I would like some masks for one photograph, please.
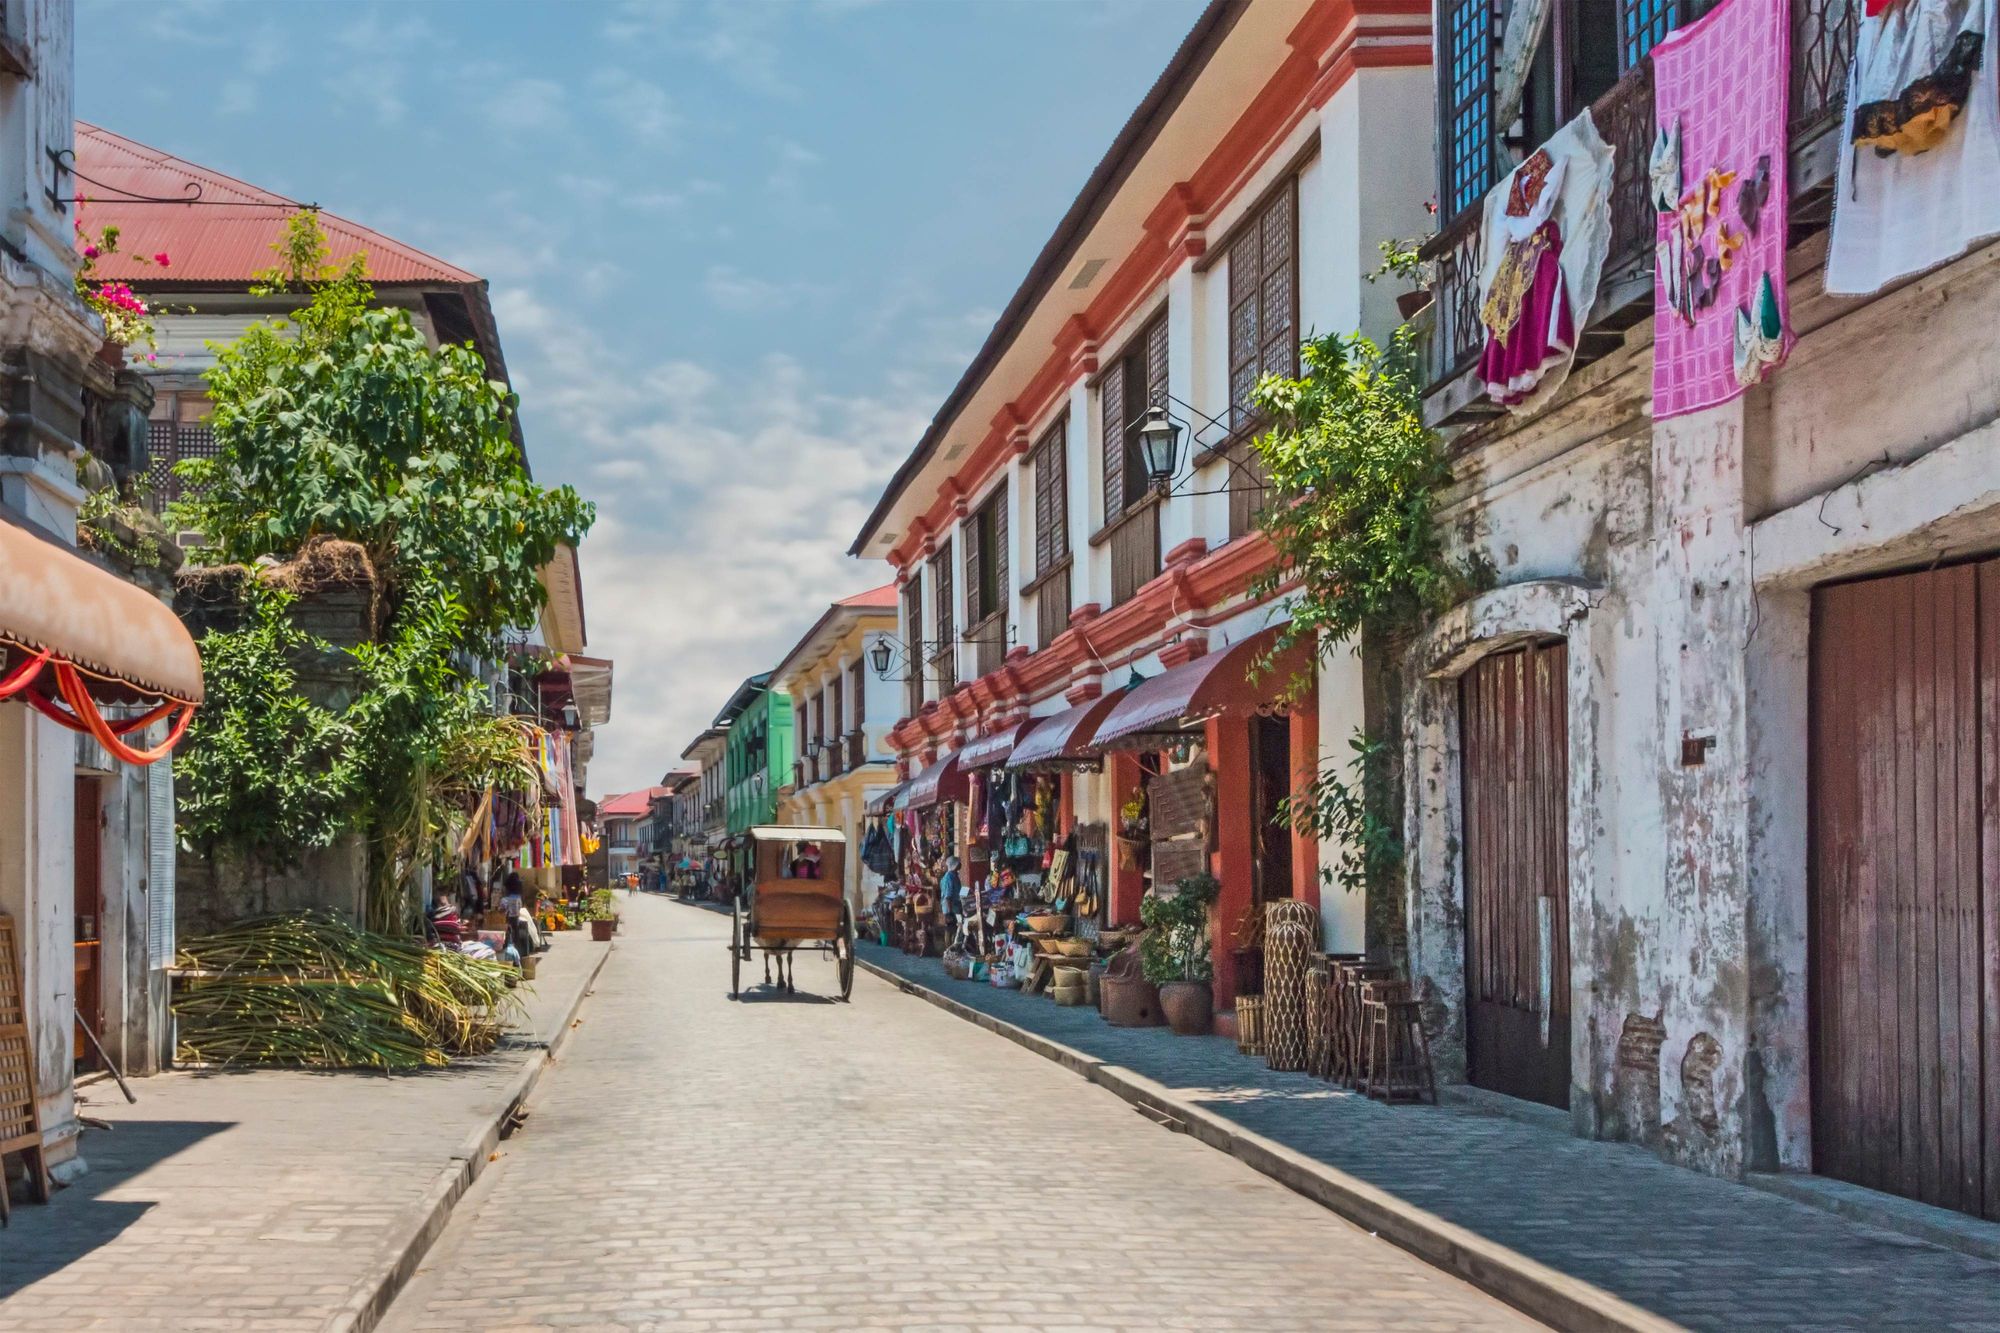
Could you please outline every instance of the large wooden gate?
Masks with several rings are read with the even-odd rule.
[[[1869,1187],[1972,1213],[2000,1217],[2000,1149],[1991,1147],[2000,1099],[2000,1066],[1993,1044],[2000,1031],[1994,881],[2000,789],[2000,562],[1987,561],[1824,587],[1814,591],[1810,670],[1810,939],[1815,1169]]]
[[[1566,670],[1566,644],[1556,641],[1499,651],[1475,663],[1460,680],[1466,927],[1466,995],[1469,1078],[1477,1086],[1565,1108],[1569,1106],[1570,1044]]]

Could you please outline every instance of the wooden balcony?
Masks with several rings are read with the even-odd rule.
[[[1575,365],[1580,368],[1621,346],[1625,331],[1653,314],[1656,215],[1648,200],[1650,151],[1655,129],[1652,62],[1644,57],[1591,108],[1597,127],[1615,154],[1610,246],[1592,319],[1580,335]],[[1842,105],[1862,0],[1793,0],[1789,243],[1795,245],[1828,225]],[[1504,411],[1487,399],[1474,371],[1486,337],[1480,318],[1481,206],[1477,202],[1448,221],[1421,251],[1434,266],[1433,301],[1426,311],[1424,417],[1429,426],[1460,425],[1499,415]]]

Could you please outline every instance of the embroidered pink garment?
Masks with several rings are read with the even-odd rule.
[[[1784,266],[1790,27],[1787,0],[1725,0],[1708,16],[1671,34],[1653,48],[1657,125],[1669,134],[1679,125],[1681,212],[1658,214],[1653,415],[1659,419],[1731,402],[1746,389],[1734,369],[1739,310],[1754,316],[1761,280],[1768,272],[1784,324],[1779,360],[1791,344]],[[1685,256],[1701,268],[1693,274],[1694,298],[1680,297],[1672,268]],[[1760,179],[1768,182],[1768,195],[1751,211],[1756,224],[1745,221],[1742,196],[1747,187],[1754,202]],[[1710,171],[1735,175],[1714,200],[1703,195]],[[1700,256],[1679,242],[1692,234]],[[1699,227],[1683,218],[1700,215]]]

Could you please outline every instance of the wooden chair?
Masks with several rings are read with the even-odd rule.
[[[1366,1095],[1386,1101],[1426,1100],[1435,1105],[1437,1098],[1430,1054],[1417,1003],[1409,983],[1401,980],[1370,980],[1360,984],[1365,1031],[1362,1088]]]
[[[37,1201],[46,1204],[51,1199],[52,1187],[47,1167],[35,1091],[35,1065],[27,1025],[14,920],[0,913],[0,1225],[11,1224],[11,1202],[5,1164],[9,1155],[23,1154],[31,1187]]]

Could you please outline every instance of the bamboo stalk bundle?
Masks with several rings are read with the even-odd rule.
[[[181,972],[174,1003],[178,1034],[177,1059],[188,1064],[276,1063],[329,1068],[409,1069],[446,1064],[452,1056],[482,1053],[497,1043],[518,1000],[507,967],[404,939],[368,933],[337,917],[307,914],[256,919],[183,941],[178,961]]]

